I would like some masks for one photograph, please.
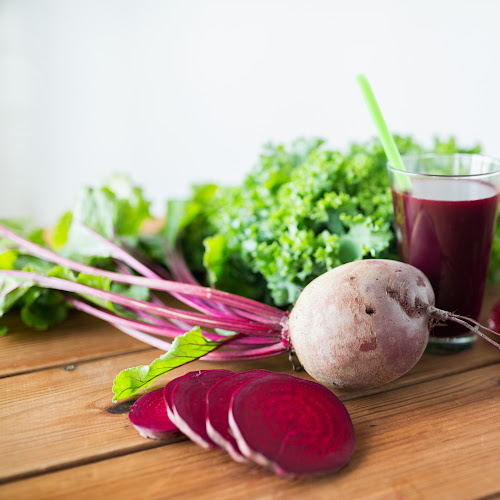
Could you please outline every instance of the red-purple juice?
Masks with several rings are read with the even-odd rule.
[[[482,301],[499,203],[499,194],[495,187],[487,183],[476,180],[460,180],[441,178],[412,178],[412,194],[393,192],[393,198],[398,246],[401,259],[423,271],[432,283],[436,296],[436,306],[442,309],[477,319],[479,315]],[[463,327],[452,323],[442,327],[435,327],[433,334],[439,337],[457,336],[467,333]]]

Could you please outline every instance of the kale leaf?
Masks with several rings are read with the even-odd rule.
[[[322,139],[298,139],[289,146],[266,144],[257,163],[239,187],[197,186],[185,208],[191,215],[181,235],[183,248],[189,267],[209,285],[280,306],[289,307],[308,283],[321,274],[343,263],[364,258],[397,258],[393,221],[392,199],[386,169],[386,157],[378,140],[351,145],[346,153],[325,149]],[[421,153],[425,149],[409,137],[395,137],[396,143],[402,154]],[[438,153],[479,152],[479,147],[469,150],[459,150],[453,138],[447,141],[435,140],[434,149]]]

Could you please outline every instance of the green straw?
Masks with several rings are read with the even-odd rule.
[[[382,143],[383,148],[391,166],[396,169],[401,170],[405,170],[399,151],[391,134],[389,131],[381,112],[374,94],[366,76],[363,74],[358,74],[356,79],[374,123],[379,137]]]

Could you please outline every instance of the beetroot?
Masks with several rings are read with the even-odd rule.
[[[234,374],[235,373],[228,370],[204,370],[189,373],[182,377],[168,384],[165,388],[164,396],[167,403],[168,414],[171,419],[183,433],[196,443],[205,448],[213,448],[217,447],[216,443],[211,440],[207,432],[206,425],[206,397],[208,392],[217,382]]]
[[[163,388],[148,393],[139,398],[132,406],[129,413],[129,419],[133,426],[137,429],[141,436],[148,438],[161,440],[168,439],[180,436],[181,434],[176,425],[172,423],[168,416],[165,402],[163,396]]]
[[[434,305],[434,293],[430,282],[420,270],[402,262],[383,260],[363,260],[349,263],[338,267],[313,280],[302,292],[289,317],[289,339],[302,365],[311,376],[325,385],[349,390],[364,389],[385,384],[401,376],[414,366],[424,352],[429,336],[429,331],[438,322],[453,321],[469,328],[496,346],[500,346],[479,330],[480,326],[475,320],[438,309]]]
[[[244,384],[253,379],[268,375],[273,375],[273,373],[266,370],[253,370],[236,374],[221,380],[214,385],[209,391],[206,398],[207,411],[206,414],[206,424],[207,432],[212,441],[227,451],[232,458],[238,462],[245,462],[247,461],[240,452],[236,441],[230,432],[228,418],[229,408],[233,394]]]
[[[261,465],[271,467],[278,475],[293,476],[322,474],[334,472],[344,466],[350,460],[355,448],[355,435],[352,423],[345,406],[332,392],[320,384],[288,375],[274,374],[257,378],[246,383],[234,393],[229,413],[229,424],[240,450],[245,457]]]
[[[373,387],[392,381],[407,372],[421,358],[428,341],[431,318],[430,309],[434,304],[434,294],[431,284],[421,271],[409,265],[397,261],[365,260],[350,263],[336,268],[315,279],[303,290],[290,315],[289,326],[290,340],[301,363],[307,372],[317,380],[328,386],[352,390]]]

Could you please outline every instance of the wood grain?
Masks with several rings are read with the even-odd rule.
[[[157,445],[154,441],[142,439],[130,424],[126,414],[117,414],[117,405],[112,404],[112,382],[116,375],[124,368],[152,361],[161,351],[156,351],[146,358],[142,352],[90,362],[76,363],[71,371],[61,367],[0,379],[2,436],[0,443],[0,481],[28,474],[41,473],[47,470],[72,465]],[[246,367],[236,363],[200,363],[183,366],[169,375],[173,378],[194,369],[223,367],[241,372]],[[251,363],[253,367],[272,369],[275,365],[275,360],[259,360]],[[170,379],[167,375],[161,384],[165,384]],[[126,403],[121,407],[127,409]]]
[[[9,329],[9,333],[0,339],[0,377],[61,365],[69,365],[80,361],[100,358],[129,352],[147,350],[152,348],[139,341],[130,337],[111,327],[105,322],[75,311],[70,316],[64,323],[42,332],[34,330],[24,325],[18,317],[11,314],[1,320]]]
[[[500,493],[498,445],[500,441],[500,365],[487,367],[347,402],[348,409],[353,419],[358,439],[357,451],[348,466],[336,475],[306,480],[282,479],[258,467],[236,464],[219,451],[206,451],[189,442],[183,442],[131,454],[0,486],[0,498],[78,499],[93,495],[102,498],[201,498],[234,499],[303,498],[312,499],[335,498],[414,498],[465,499],[486,497]]]
[[[283,480],[259,469],[235,464],[218,452],[206,452],[187,442],[164,445],[140,437],[130,425],[127,416],[127,401],[118,406],[111,403],[112,380],[121,369],[151,362],[160,352],[124,335],[102,322],[76,313],[64,324],[48,332],[31,332],[10,317],[13,333],[1,339],[0,364],[0,390],[2,394],[0,444],[0,481],[11,482],[0,487],[0,498],[78,498],[102,488],[113,498],[112,490],[130,491],[130,498],[144,497],[149,489],[154,499],[187,495],[198,498],[272,498],[294,494],[314,498],[330,498],[333,492],[347,498],[370,497],[375,492],[385,498],[426,497],[435,489],[437,498],[445,498],[448,491],[453,491],[456,499],[500,493],[500,482],[495,478],[500,462],[493,450],[500,448],[499,402],[500,352],[481,340],[469,352],[445,356],[426,354],[413,370],[403,377],[381,388],[357,393],[336,392],[346,403],[355,423],[358,439],[358,450],[354,459],[344,471],[334,477],[307,481]],[[290,363],[285,355],[275,358],[242,363],[218,363],[196,362],[176,370],[156,385],[162,385],[172,378],[192,370],[221,367],[238,371],[261,368],[290,374]],[[490,288],[484,302],[482,320],[500,295],[500,289]],[[165,487],[173,484],[175,489],[165,496]]]
[[[157,349],[143,352],[123,355],[96,361],[76,363],[70,370],[61,367],[0,379],[0,391],[2,395],[2,433],[4,437],[0,442],[0,481],[43,472],[155,446],[155,442],[142,439],[131,427],[125,414],[115,414],[120,408],[111,403],[111,388],[114,377],[122,369],[151,361],[161,353]],[[444,376],[500,361],[500,352],[479,343],[473,350],[456,356],[445,356],[425,355],[424,360],[405,376],[382,388],[373,389],[372,394],[390,391],[400,387],[409,387],[424,380],[437,380]],[[279,357],[243,363],[220,363],[198,362],[184,366],[168,374],[154,387],[163,385],[170,379],[195,369],[226,368],[235,371],[260,368],[280,372],[290,373],[290,365],[285,355]],[[337,391],[338,395],[345,401],[356,399],[368,393],[345,393]],[[303,371],[297,375],[308,378]],[[126,401],[121,407],[127,409]]]

